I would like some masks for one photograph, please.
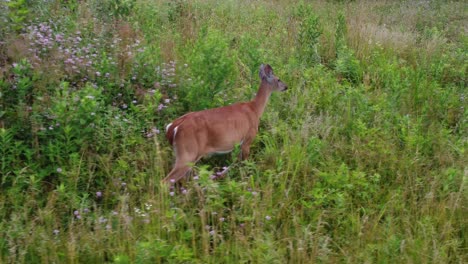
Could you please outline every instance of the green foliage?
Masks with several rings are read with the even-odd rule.
[[[325,208],[333,207],[339,209],[348,207],[347,203],[351,203],[359,208],[361,206],[366,206],[368,202],[372,201],[377,193],[380,183],[380,175],[378,174],[367,176],[363,172],[357,171],[349,171],[349,168],[344,164],[341,165],[336,172],[329,173],[323,172],[318,174],[318,180],[314,188],[310,194],[315,205]]]
[[[260,40],[252,36],[247,35],[243,35],[239,41],[238,53],[237,55],[244,66],[249,70],[252,80],[257,80],[259,65],[263,64],[262,57],[261,44]]]
[[[9,22],[10,13],[19,17],[16,23],[0,23],[0,160],[0,262],[11,263],[106,263],[314,263],[318,262],[385,263],[462,263],[464,259],[466,205],[466,59],[467,42],[461,31],[466,23],[461,2],[434,1],[415,5],[410,1],[369,1],[364,5],[358,1],[315,1],[304,3],[256,1],[131,1],[12,1],[0,6],[0,19]],[[237,102],[252,95],[258,84],[258,66],[267,62],[290,88],[286,93],[272,93],[247,161],[238,161],[239,145],[228,157],[204,158],[197,162],[183,184],[172,186],[159,184],[173,165],[173,150],[165,138],[164,127],[185,112]],[[26,7],[30,13],[19,15]]]
[[[320,23],[319,18],[315,13],[311,5],[302,4],[298,6],[296,15],[299,20],[298,24],[299,28],[297,37],[298,45],[298,55],[300,60],[307,65],[312,65],[317,64],[321,62],[320,56],[318,52],[319,38],[322,34],[323,29]]]
[[[354,55],[353,51],[344,46],[344,47],[337,51],[337,59],[335,62],[335,69],[338,74],[345,78],[349,81],[353,83],[359,83],[362,79],[362,70],[360,65],[360,61]]]
[[[346,42],[347,30],[346,19],[343,13],[339,13],[338,15],[338,19],[336,24],[335,39],[335,47],[338,58],[338,52],[343,49],[347,45]]]
[[[213,100],[221,95],[222,92],[225,92],[232,88],[235,80],[234,78],[236,70],[235,59],[229,49],[227,38],[219,31],[203,28],[200,33],[199,37],[192,48],[189,48],[190,52],[188,56],[188,60],[191,66],[192,75],[194,76],[193,84],[186,93],[185,100],[187,105],[190,105],[189,109],[194,110],[204,109],[213,106]]]
[[[18,31],[22,29],[23,25],[23,23],[25,23],[29,13],[28,4],[26,0],[11,0],[6,3],[6,5],[8,9],[8,18],[10,25],[9,25],[13,30]]]
[[[124,19],[128,17],[131,13],[135,5],[136,1],[137,0],[105,0],[103,1],[99,1],[99,3],[96,3],[96,8],[101,16],[104,17],[114,17],[117,19]]]
[[[343,13],[339,13],[336,27],[335,36],[335,44],[336,54],[335,69],[338,74],[349,81],[355,84],[361,82],[362,78],[362,71],[361,67],[360,62],[355,56],[353,50],[349,49],[346,43],[347,30],[346,21],[345,17]]]

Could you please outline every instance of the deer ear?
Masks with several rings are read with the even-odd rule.
[[[260,79],[263,79],[265,77],[264,68],[265,67],[263,63],[262,65],[261,63],[259,71],[259,75]]]
[[[268,80],[266,81],[271,82],[273,78],[273,71],[272,67],[268,64],[266,65],[262,64],[260,67],[259,74],[260,78],[263,79]]]

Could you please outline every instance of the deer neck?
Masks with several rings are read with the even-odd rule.
[[[252,102],[253,105],[258,117],[260,117],[263,113],[267,103],[272,91],[268,87],[267,85],[263,80],[258,91],[255,97]]]

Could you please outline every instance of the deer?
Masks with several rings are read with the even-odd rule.
[[[231,152],[236,145],[240,144],[239,160],[244,160],[248,158],[250,151],[250,147],[258,131],[259,122],[271,94],[276,91],[286,91],[289,87],[274,75],[272,67],[268,64],[262,64],[259,69],[260,85],[257,94],[251,101],[238,103],[222,107],[215,108],[194,112],[190,112],[178,118],[166,126],[166,137],[173,149],[175,154],[175,163],[172,170],[162,181],[164,183],[176,183],[183,179],[191,169],[192,164],[194,164],[200,159],[205,156],[213,154],[223,154]]]

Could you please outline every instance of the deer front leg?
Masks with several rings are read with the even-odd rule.
[[[243,141],[241,145],[241,153],[239,155],[239,160],[243,160],[247,159],[250,153],[250,147],[253,140],[253,138],[248,138]]]

